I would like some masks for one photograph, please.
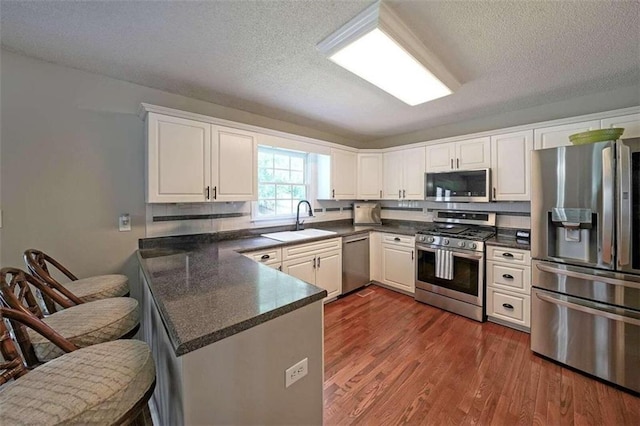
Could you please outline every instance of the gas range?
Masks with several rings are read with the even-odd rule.
[[[480,321],[485,321],[484,298],[485,291],[484,280],[485,241],[495,234],[495,213],[447,211],[434,211],[434,222],[417,232],[415,237],[416,245],[416,267],[415,296],[416,300]]]
[[[495,235],[495,228],[452,224],[443,224],[436,223],[416,232],[415,238],[417,243],[426,243],[434,246],[449,247],[476,251],[480,252],[484,250],[484,242]]]
[[[479,252],[483,252],[485,247],[484,242],[495,235],[495,213],[448,211],[434,211],[434,222],[417,232],[415,237],[416,243],[421,243],[442,248],[454,248]]]

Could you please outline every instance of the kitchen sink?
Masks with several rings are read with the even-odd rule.
[[[287,242],[307,239],[336,234],[336,232],[332,231],[323,230],[310,228],[311,229],[307,229],[298,231],[287,231],[274,233],[262,234],[261,236],[283,242]]]

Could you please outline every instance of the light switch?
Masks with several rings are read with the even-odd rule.
[[[130,214],[126,213],[124,213],[119,216],[119,231],[122,232],[126,232],[131,231],[131,221]]]

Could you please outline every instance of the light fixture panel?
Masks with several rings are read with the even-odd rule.
[[[376,28],[329,57],[334,62],[408,104],[414,106],[452,93],[444,84],[386,34]]]
[[[410,105],[416,105],[451,94],[461,85],[444,66],[404,24],[387,5],[379,1],[368,7],[346,24],[317,45],[317,49],[326,55],[330,60]]]

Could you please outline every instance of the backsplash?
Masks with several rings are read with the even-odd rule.
[[[225,202],[221,203],[148,204],[146,206],[146,238],[204,233],[294,224],[295,219],[279,220],[266,220],[253,221],[251,215],[251,202]],[[431,210],[444,210],[486,211],[498,213],[496,221],[498,227],[524,229],[530,229],[530,203],[524,202],[504,203],[441,203],[422,201],[384,201],[380,201],[382,219],[387,219],[432,222]],[[323,200],[314,202],[314,217],[304,217],[305,223],[309,223],[349,219],[353,218],[353,201],[343,201]]]

